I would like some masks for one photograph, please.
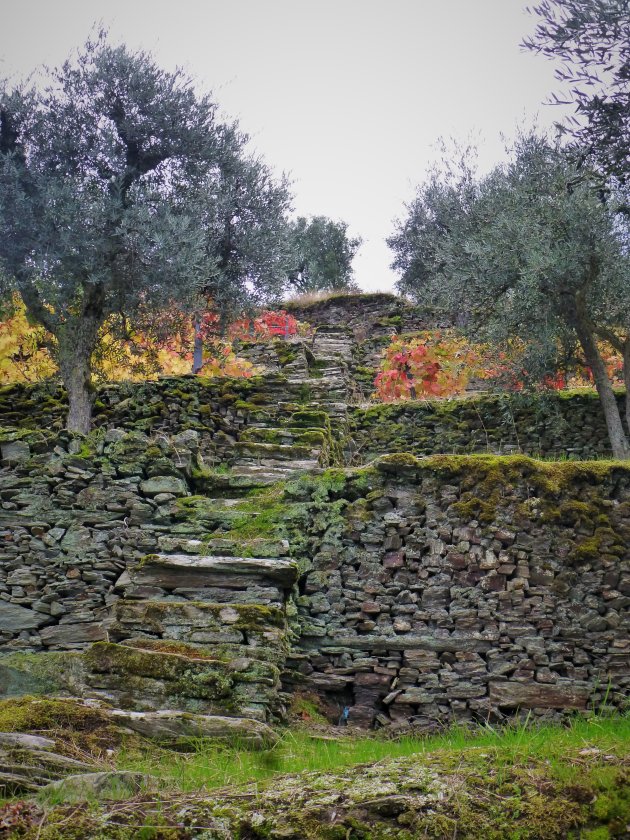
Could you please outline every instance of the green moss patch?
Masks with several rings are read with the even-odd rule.
[[[60,753],[79,758],[86,753],[102,758],[106,750],[118,747],[126,736],[116,726],[112,725],[107,712],[95,706],[88,706],[74,699],[33,697],[25,697],[0,701],[0,732],[15,732],[39,735],[54,739]]]

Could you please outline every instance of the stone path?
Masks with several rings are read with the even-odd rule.
[[[205,715],[201,728],[222,730],[219,721],[226,717],[249,719],[256,741],[261,739],[259,726],[284,715],[280,694],[280,677],[289,649],[286,600],[299,577],[288,543],[264,522],[280,495],[274,496],[276,485],[301,474],[318,472],[333,460],[334,438],[346,417],[351,335],[343,326],[318,330],[311,345],[300,345],[282,373],[269,373],[258,391],[249,394],[248,421],[233,440],[219,436],[201,456],[215,466],[195,479],[200,496],[185,500],[191,514],[204,523],[204,540],[170,534],[159,538],[164,552],[152,554],[127,570],[116,584],[122,598],[116,603],[109,641],[96,643],[86,652],[87,680],[92,694],[119,707],[149,714],[165,709]],[[147,726],[162,723],[149,716]]]

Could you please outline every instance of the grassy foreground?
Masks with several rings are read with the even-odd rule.
[[[116,766],[121,769],[159,775],[161,779],[183,791],[208,790],[251,783],[264,783],[278,775],[311,772],[323,773],[354,765],[370,764],[384,759],[414,756],[419,762],[439,758],[443,761],[465,753],[471,760],[476,752],[483,751],[482,764],[490,759],[497,767],[516,766],[531,761],[548,763],[550,775],[567,780],[572,773],[565,760],[583,748],[596,746],[602,752],[618,752],[622,755],[625,748],[630,761],[630,716],[586,719],[576,716],[566,727],[517,725],[503,728],[484,727],[475,728],[453,727],[441,735],[423,738],[403,737],[395,740],[351,734],[344,738],[344,729],[310,733],[305,729],[286,729],[278,743],[270,749],[258,752],[236,747],[224,747],[201,741],[190,743],[191,753],[178,753],[168,749],[158,750],[147,743],[130,750],[123,749],[117,757]],[[576,778],[579,774],[579,761],[575,766]]]
[[[565,727],[521,725],[502,729],[480,728],[473,731],[457,728],[435,737],[388,740],[327,728],[287,729],[273,748],[258,752],[201,741],[186,744],[186,751],[163,748],[141,738],[120,738],[113,732],[99,733],[92,717],[84,739],[77,732],[78,719],[70,713],[53,728],[49,722],[35,730],[53,737],[68,754],[90,755],[101,768],[134,771],[148,776],[140,791],[120,789],[116,799],[79,801],[59,792],[23,800],[9,800],[0,807],[0,839],[11,840],[241,840],[271,838],[301,840],[412,840],[426,838],[509,840],[541,840],[557,838],[604,839],[630,837],[630,716],[576,718]],[[15,716],[21,730],[28,728],[25,713]]]

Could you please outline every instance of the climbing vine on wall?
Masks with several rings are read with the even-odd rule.
[[[384,350],[381,368],[375,379],[376,398],[386,402],[427,397],[448,397],[461,393],[473,377],[484,376],[483,355],[480,349],[466,342],[463,338],[438,332],[425,332],[413,337],[394,337],[391,344]]]
[[[565,368],[548,373],[532,384],[530,373],[523,368],[524,344],[513,340],[508,347],[502,348],[472,343],[452,332],[428,331],[411,336],[394,336],[383,352],[380,369],[374,381],[375,390],[373,397],[379,401],[388,402],[427,398],[442,398],[460,395],[474,384],[480,390],[520,391],[533,385],[536,390],[558,390],[593,386],[593,378],[590,370],[578,356]],[[623,386],[623,359],[603,344],[600,351],[613,385]]]

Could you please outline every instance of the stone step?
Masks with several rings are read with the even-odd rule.
[[[297,428],[262,426],[256,426],[244,429],[240,437],[240,441],[245,443],[267,443],[275,445],[301,445],[305,446],[310,444],[312,446],[317,438],[313,438],[312,432]]]
[[[287,462],[283,464],[279,462],[266,465],[261,465],[249,462],[238,462],[233,467],[234,478],[241,478],[246,481],[251,481],[251,487],[264,487],[288,480],[305,471],[312,473],[316,472],[320,469],[316,460],[306,462]]]
[[[228,473],[221,473],[208,470],[194,478],[196,491],[205,495],[209,498],[218,498],[228,495],[232,497],[248,497],[251,491],[265,488],[286,478],[286,471],[278,471],[278,474],[268,474],[245,469],[237,471],[232,470]]]
[[[238,457],[233,464],[233,471],[238,474],[244,474],[242,470],[256,470],[258,469],[270,474],[275,471],[285,477],[299,471],[308,471],[317,467],[319,462],[317,458],[305,460],[290,460],[286,461],[269,458],[243,457]]]
[[[158,544],[162,554],[177,554],[181,553],[193,555],[208,554],[225,557],[252,556],[266,558],[288,557],[289,552],[289,542],[283,539],[259,538],[239,540],[217,536],[202,540],[189,538],[184,535],[180,536],[170,534],[158,537]]]
[[[186,523],[192,517],[197,526],[202,524],[208,531],[217,530],[228,530],[237,523],[241,524],[246,520],[254,519],[261,513],[248,503],[247,509],[241,509],[245,501],[242,497],[229,498],[219,497],[211,498],[194,496],[185,498],[178,514]],[[177,533],[178,524],[173,529]]]
[[[113,622],[110,629],[110,639],[127,645],[176,654],[228,661],[244,656],[276,662],[287,657],[287,630],[284,610],[279,606],[259,603],[241,604],[208,603],[183,601],[121,600],[116,603]]]
[[[352,351],[353,347],[352,343],[346,342],[325,340],[315,341],[313,348],[313,354],[317,360],[326,360],[338,357],[349,360],[352,358]]]
[[[336,352],[339,348],[342,352],[349,350],[353,347],[353,342],[338,336],[326,335],[328,336],[316,336],[312,346],[312,351],[316,359],[320,357],[320,353],[318,352],[324,349],[329,351]]]
[[[234,450],[237,461],[245,459],[251,460],[258,459],[263,463],[278,462],[300,462],[316,460],[319,454],[319,450],[305,445],[266,443],[250,441],[240,441],[234,445]]]
[[[200,715],[173,710],[160,710],[152,712],[137,712],[119,709],[105,709],[115,726],[122,726],[154,741],[169,743],[179,743],[201,738],[240,744],[250,749],[266,749],[277,743],[278,737],[272,728],[263,722],[249,718],[239,718],[215,715]]]
[[[86,670],[85,680],[91,694],[115,706],[138,711],[154,711],[171,708],[186,712],[209,714],[227,714],[237,717],[248,717],[263,721],[268,719],[277,703],[279,680],[279,668],[273,664],[245,657],[227,662],[202,655],[198,650],[184,650],[180,647],[177,653],[158,649],[140,639],[131,645],[102,642],[94,644],[84,655]]]
[[[117,581],[116,588],[124,591],[129,587],[145,586],[158,588],[167,592],[183,588],[208,588],[214,585],[229,588],[243,589],[252,584],[267,583],[272,582],[282,589],[290,589],[297,580],[298,572],[297,563],[289,559],[274,557],[259,558],[178,554],[153,554],[147,556],[141,563],[126,570]]]
[[[311,374],[311,379],[330,377],[334,375],[342,378],[347,375],[348,369],[346,364],[337,358],[324,358],[320,357],[318,360],[317,375]]]

